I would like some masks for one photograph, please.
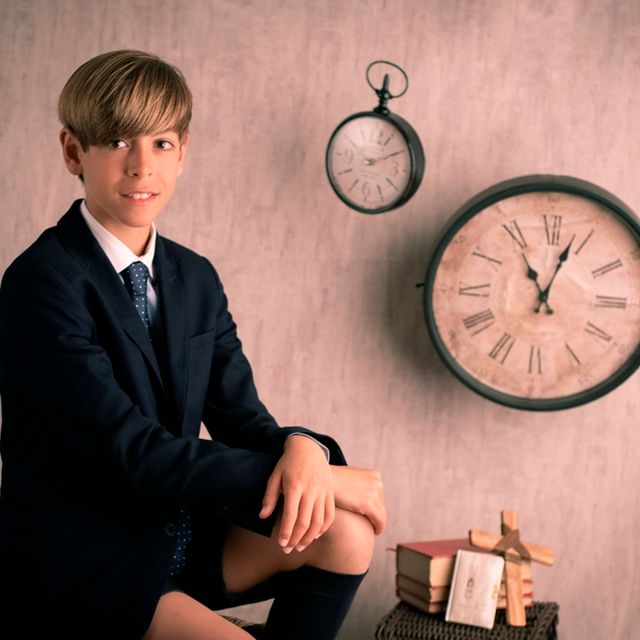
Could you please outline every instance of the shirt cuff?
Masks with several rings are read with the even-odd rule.
[[[327,462],[330,462],[330,452],[328,448],[311,435],[300,432],[295,432],[288,435],[287,437],[298,436],[302,436],[308,438],[314,442],[322,449],[326,456]]]

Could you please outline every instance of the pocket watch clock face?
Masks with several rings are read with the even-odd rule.
[[[392,114],[384,115],[373,112],[364,112],[350,117],[338,126],[331,137],[326,154],[326,166],[330,182],[337,195],[350,207],[365,213],[378,213],[392,209],[407,201],[419,186],[424,170],[424,154],[417,135],[406,121]]]
[[[438,246],[428,273],[425,304],[428,326],[437,349],[450,368],[466,383],[484,396],[510,406],[528,409],[561,409],[588,402],[606,393],[626,379],[638,366],[640,338],[640,228],[633,214],[612,195],[588,183],[574,179],[539,176],[510,181],[486,192],[463,209]]]

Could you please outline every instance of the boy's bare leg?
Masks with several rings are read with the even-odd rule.
[[[367,572],[373,551],[375,534],[370,521],[362,515],[338,508],[333,523],[327,532],[301,552],[293,551],[288,554],[284,553],[277,540],[278,526],[274,527],[273,535],[269,538],[238,527],[231,527],[223,552],[223,576],[227,590],[231,593],[241,593],[262,582],[271,576],[286,571],[291,571],[306,565],[337,573],[358,575]]]
[[[245,530],[233,528],[229,533],[223,553],[223,575],[227,589],[232,593],[240,593],[276,574],[273,584],[274,599],[266,623],[265,638],[277,640],[327,640],[335,638],[348,612],[357,590],[369,566],[373,549],[374,533],[373,525],[366,517],[338,507],[331,527],[303,550],[285,553],[277,538],[278,526],[270,539]]]
[[[143,640],[252,640],[252,636],[234,625],[184,593],[180,592],[169,592],[160,598],[153,618],[149,628],[144,636]]]

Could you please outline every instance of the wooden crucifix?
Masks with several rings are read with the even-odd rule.
[[[522,560],[532,560],[549,566],[553,564],[554,558],[553,552],[549,549],[535,544],[521,542],[518,526],[518,517],[515,511],[501,511],[501,535],[473,529],[469,530],[469,540],[472,545],[486,550],[501,554],[505,559],[505,577],[507,600],[506,618],[509,625],[514,626],[526,626],[526,619],[522,589],[521,566]]]

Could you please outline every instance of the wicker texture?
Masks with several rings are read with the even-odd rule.
[[[527,627],[513,627],[505,624],[505,610],[499,610],[496,615],[496,622],[492,630],[460,624],[445,622],[442,614],[426,614],[403,602],[399,602],[378,624],[375,636],[376,640],[557,640],[558,604],[550,602],[537,602],[526,609]]]
[[[244,630],[257,640],[263,639],[264,629],[264,625],[256,623],[245,621],[245,620],[228,616],[223,616],[225,619]]]

